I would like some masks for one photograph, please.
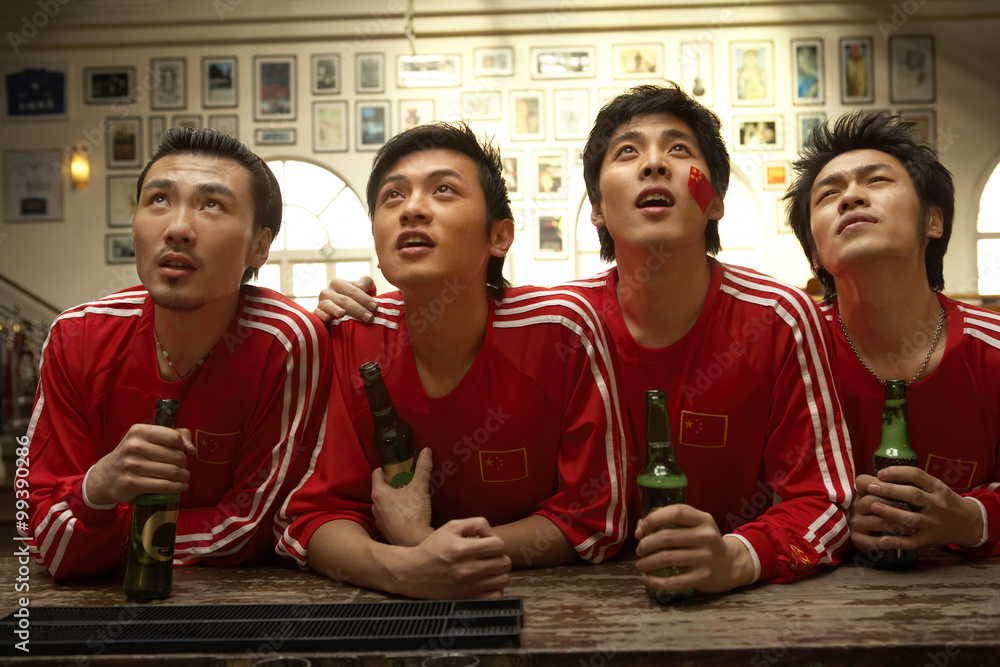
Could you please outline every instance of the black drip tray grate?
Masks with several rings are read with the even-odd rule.
[[[276,650],[294,652],[418,650],[424,649],[518,647],[523,616],[521,598],[483,601],[401,601],[378,603],[82,607],[29,607],[31,653],[38,655],[191,653],[260,651],[265,646]],[[20,620],[12,614],[0,621],[0,633],[12,638]],[[0,655],[14,655],[12,643],[4,643]]]

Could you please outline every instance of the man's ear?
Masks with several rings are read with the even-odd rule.
[[[928,212],[928,217],[926,235],[929,238],[939,238],[943,236],[944,230],[943,213],[941,208],[937,206],[930,206]]]
[[[721,220],[724,215],[725,207],[723,198],[717,193],[713,195],[706,212],[708,220]]]
[[[606,227],[606,221],[603,215],[603,200],[601,201],[595,202],[591,199],[591,222],[596,227]]]
[[[248,259],[248,265],[258,269],[265,264],[269,256],[269,250],[272,240],[272,232],[270,228],[265,227],[258,231],[251,247]]]
[[[514,221],[508,218],[506,219],[497,219],[493,221],[490,231],[490,255],[497,257],[504,257],[512,245],[514,238]]]

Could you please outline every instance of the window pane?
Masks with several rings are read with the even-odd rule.
[[[278,182],[282,195],[283,201],[285,201],[284,196],[285,191],[284,186],[284,161],[273,161],[266,164],[271,170]]]
[[[286,237],[285,250],[318,250],[328,243],[327,233],[314,214],[298,206],[286,205],[285,209],[284,223],[286,227]]]
[[[345,189],[320,216],[321,221],[330,234],[332,246],[339,249],[352,248],[373,248],[373,242],[371,224],[360,201],[350,189]]]
[[[318,303],[318,296],[316,297],[301,297],[292,299],[295,302],[306,310],[310,312],[316,310]]]
[[[292,265],[292,275],[293,279],[292,292],[297,297],[317,297],[321,290],[328,286],[328,282],[325,263],[297,263]]]
[[[982,194],[980,204],[977,228],[980,233],[1000,233],[1000,164],[994,170]],[[998,292],[987,292],[993,295]],[[988,293],[980,290],[983,294]]]
[[[285,162],[285,186],[284,193],[286,203],[294,203],[317,215],[325,209],[329,203],[340,191],[344,186],[344,182],[332,173],[316,165],[292,160]]]
[[[259,269],[257,280],[251,280],[251,283],[262,287],[271,289],[281,293],[280,276],[280,266],[277,264],[266,264]]]
[[[995,295],[1000,294],[1000,239],[980,239],[977,243],[978,269],[978,285],[979,293],[985,295]]]
[[[335,264],[335,274],[337,278],[349,281],[355,281],[364,276],[369,276],[371,272],[369,262],[339,262]]]

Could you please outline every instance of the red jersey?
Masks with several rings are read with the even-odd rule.
[[[662,349],[642,347],[630,334],[618,306],[617,288],[619,277],[617,268],[567,286],[584,294],[609,327],[617,353],[617,374],[638,468],[644,466],[645,392],[651,389],[665,389],[678,463],[688,476],[687,503],[712,515],[722,534],[731,533],[743,539],[755,561],[756,579],[780,582],[796,579],[818,564],[837,564],[849,536],[845,510],[851,501],[853,474],[849,441],[842,425],[840,409],[825,350],[824,329],[814,303],[804,292],[756,272],[710,260],[712,281],[696,324],[678,341]],[[642,516],[637,492],[629,523]]]
[[[366,361],[377,361],[399,416],[413,427],[418,448],[431,448],[435,467],[430,480],[434,527],[456,518],[483,516],[493,525],[502,525],[537,513],[555,523],[583,558],[597,562],[616,553],[625,538],[629,471],[607,344],[594,320],[584,315],[580,297],[526,286],[507,289],[503,300],[491,302],[483,345],[460,383],[449,394],[434,399],[425,393],[412,355],[402,299],[397,292],[379,298],[379,313],[371,326],[341,318],[332,327],[335,374],[326,437],[304,481],[290,496],[277,521],[284,533],[277,550],[306,568],[309,538],[322,523],[337,519],[353,519],[375,537],[377,530],[371,507],[371,471],[380,465],[371,440],[373,421],[357,368]],[[412,322],[426,323],[421,313]]]
[[[313,448],[321,436],[330,382],[329,338],[321,322],[281,295],[253,286],[242,286],[238,314],[199,370],[174,383],[160,377],[153,333],[153,304],[146,290],[138,286],[64,312],[54,322],[42,352],[41,379],[29,428],[30,549],[34,557],[57,579],[105,571],[125,559],[131,505],[119,504],[104,508],[87,505],[82,492],[84,476],[93,464],[116,448],[133,423],[151,423],[157,398],[178,400],[177,426],[189,429],[198,454],[188,457],[189,488],[181,494],[174,563],[180,565],[202,561],[222,565],[234,564],[273,551],[272,516],[289,490],[305,471]]]
[[[929,375],[906,388],[909,439],[922,469],[944,482],[955,492],[979,501],[984,514],[984,542],[977,548],[962,550],[983,555],[1000,555],[1000,410],[1000,316],[990,311],[953,300],[939,294],[938,298],[946,312],[948,331],[944,354],[939,366]],[[831,358],[834,364],[846,422],[850,431],[858,473],[870,473],[872,456],[879,446],[886,387],[861,365],[844,336],[838,321],[839,303],[822,305],[832,343]],[[914,344],[929,346],[934,334],[932,330],[914,336]]]

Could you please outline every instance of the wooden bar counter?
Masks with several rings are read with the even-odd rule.
[[[578,565],[514,573],[505,597],[523,597],[524,619],[520,648],[454,651],[463,657],[476,656],[481,666],[563,665],[577,667],[603,667],[607,665],[810,665],[900,665],[913,666],[1000,665],[1000,558],[972,559],[937,550],[923,551],[916,569],[908,572],[884,572],[848,564],[789,585],[756,585],[724,595],[701,595],[684,607],[668,608],[648,601],[631,558],[598,565]],[[390,596],[341,584],[289,566],[277,565],[252,568],[175,568],[173,594],[163,605],[286,603],[380,602]],[[0,564],[6,594],[3,598],[2,616],[16,611],[19,597],[30,597],[30,606],[114,606],[127,604],[121,591],[121,573],[56,585],[42,569],[30,565],[29,593],[14,592],[19,563],[9,555]],[[4,665],[141,665],[225,667],[250,667],[259,656],[244,654],[46,657],[35,654],[0,660]],[[446,650],[392,652],[289,654],[309,658],[313,667],[334,665],[373,666],[447,665]]]

